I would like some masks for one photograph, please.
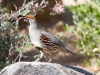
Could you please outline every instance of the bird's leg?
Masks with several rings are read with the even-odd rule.
[[[49,61],[46,61],[50,63],[52,60],[52,58],[50,58]],[[47,57],[45,56],[44,56],[45,58]],[[51,54],[50,53],[50,55],[51,55]]]
[[[35,60],[37,62],[41,61],[39,60],[43,58],[44,54],[40,49],[40,57]]]

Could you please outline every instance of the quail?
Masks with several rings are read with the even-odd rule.
[[[21,15],[18,17],[23,17],[29,20],[29,25],[30,23],[29,30],[29,34],[31,41],[35,47],[39,50],[41,54],[39,58],[35,60],[38,61],[44,56],[44,53],[49,53],[50,54],[54,53],[58,51],[62,51],[69,52],[75,55],[76,55],[73,51],[66,46],[63,42],[58,39],[60,38],[58,38],[55,36],[54,36],[51,34],[41,29],[38,24],[34,16],[33,15],[29,15],[21,16]]]

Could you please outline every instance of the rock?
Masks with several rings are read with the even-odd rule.
[[[40,62],[18,62],[14,64],[12,64],[10,65],[1,70],[0,75],[96,75],[87,71],[77,67],[70,66],[66,65],[68,66],[63,66],[59,64],[52,63]]]

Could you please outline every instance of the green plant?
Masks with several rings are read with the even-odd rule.
[[[71,12],[72,10],[73,16],[73,21],[76,26],[74,27],[73,32],[75,32],[79,35],[80,39],[78,41],[76,40],[75,42],[77,46],[78,46],[81,51],[81,53],[86,53],[90,58],[90,60],[88,60],[92,63],[90,64],[95,64],[100,65],[100,59],[99,61],[100,57],[100,4],[96,1],[100,1],[100,0],[92,0],[92,3],[89,4],[89,3],[84,4],[76,6],[70,6],[68,7]]]
[[[10,56],[11,50],[16,50],[17,52],[17,48],[20,55],[21,57],[21,52],[19,51],[25,52],[19,49],[22,48],[22,50],[25,45],[24,44],[23,48],[21,44],[23,43],[18,42],[23,38],[25,38],[25,39],[22,40],[25,41],[27,40],[25,40],[26,38],[26,36],[24,36],[24,37],[19,35],[18,33],[19,32],[15,30],[17,29],[15,29],[17,25],[14,25],[16,24],[11,21],[12,18],[10,19],[9,20],[10,14],[7,10],[6,8],[1,8],[0,11],[1,15],[0,19],[1,19],[0,34],[0,69],[1,69],[7,65],[8,65],[14,61],[10,61],[8,58],[9,54]]]

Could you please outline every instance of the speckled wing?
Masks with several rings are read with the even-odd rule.
[[[40,40],[43,45],[44,50],[43,48],[43,50],[50,51],[48,52],[55,53],[60,45],[52,42],[51,39],[52,38],[50,38],[46,35],[45,34],[41,34]]]
[[[61,41],[56,37],[46,32],[41,30],[42,33],[42,36],[41,37],[44,37],[44,39],[45,41],[43,41],[43,39],[41,39],[42,40],[41,42],[46,44],[46,47],[48,47],[48,49],[51,49],[51,46],[52,46],[52,49],[56,49],[56,50],[59,50],[60,49],[60,50],[63,50],[67,52],[69,52],[75,55],[77,55],[70,49]],[[47,39],[48,41],[46,41]],[[45,42],[46,42],[46,43]]]

